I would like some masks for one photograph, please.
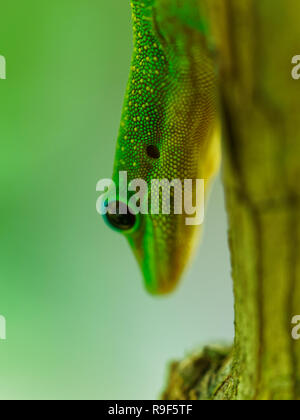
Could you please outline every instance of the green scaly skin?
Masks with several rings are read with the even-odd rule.
[[[193,0],[132,0],[131,4],[133,17],[134,49],[130,76],[126,95],[117,147],[113,180],[118,184],[120,171],[128,171],[128,181],[139,178],[146,180],[149,187],[149,202],[151,202],[150,191],[150,183],[152,179],[194,179],[206,179],[206,190],[219,167],[220,155],[218,127],[216,115],[216,77],[213,62],[210,56],[205,37],[205,25],[201,17],[199,1]],[[130,244],[143,273],[147,290],[153,294],[164,294],[173,291],[191,258],[201,231],[201,227],[185,225],[186,214],[156,215],[140,215],[136,228],[124,233]],[[148,155],[147,148],[150,144],[156,146],[160,154],[160,158],[154,158]]]

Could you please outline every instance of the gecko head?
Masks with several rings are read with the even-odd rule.
[[[114,199],[108,207],[105,219],[108,225],[126,237],[141,269],[147,290],[152,294],[167,294],[176,288],[194,252],[202,225],[185,222],[195,213],[189,211],[156,213],[149,210],[155,197],[162,204],[159,192],[152,197],[150,185],[153,180],[181,180],[209,180],[213,174],[218,155],[210,144],[216,113],[216,84],[213,60],[206,54],[206,41],[197,28],[188,28],[184,21],[180,27],[182,37],[168,36],[169,24],[163,25],[156,13],[159,7],[154,0],[139,1],[133,0],[132,4],[134,28],[134,50],[129,80],[126,93],[116,153],[113,179],[120,192],[113,191]],[[136,212],[127,193],[127,186],[135,180],[142,180],[147,186],[148,212]],[[121,173],[126,174],[126,180],[119,177]],[[173,29],[177,32],[177,22]],[[200,199],[202,207],[204,200]]]
[[[137,212],[135,208],[127,203],[123,200],[118,199],[109,203],[104,217],[107,225],[126,238],[131,248],[141,270],[144,280],[145,287],[150,294],[155,295],[165,295],[175,290],[187,266],[196,247],[200,230],[200,226],[187,226],[185,215],[171,213],[169,214],[142,214]],[[149,194],[149,203],[151,198]]]

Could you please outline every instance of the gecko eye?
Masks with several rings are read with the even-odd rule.
[[[120,232],[125,232],[130,230],[134,228],[136,224],[137,219],[136,215],[132,214],[128,206],[122,202],[118,201],[116,202],[112,202],[108,204],[107,208],[107,212],[105,216],[105,220],[108,225],[112,228]]]
[[[147,153],[148,157],[149,157],[153,159],[159,159],[160,157],[160,152],[157,146],[153,145],[149,145],[147,148]]]

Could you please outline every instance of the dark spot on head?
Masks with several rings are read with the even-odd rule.
[[[148,157],[152,158],[153,159],[159,159],[160,157],[160,152],[157,146],[153,145],[149,145],[148,147],[147,145],[147,153]]]

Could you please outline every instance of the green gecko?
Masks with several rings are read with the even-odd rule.
[[[134,49],[130,75],[126,95],[116,153],[113,180],[118,186],[120,172],[127,171],[129,181],[139,178],[145,180],[150,187],[151,179],[193,179],[204,179],[206,192],[219,167],[220,159],[220,140],[217,117],[215,68],[206,39],[207,29],[200,10],[201,0],[131,0],[134,37]],[[142,271],[147,289],[151,294],[165,294],[173,290],[178,283],[195,250],[202,226],[186,226],[186,214],[164,214],[115,215],[108,212],[105,217],[108,224],[119,231],[127,238]]]

